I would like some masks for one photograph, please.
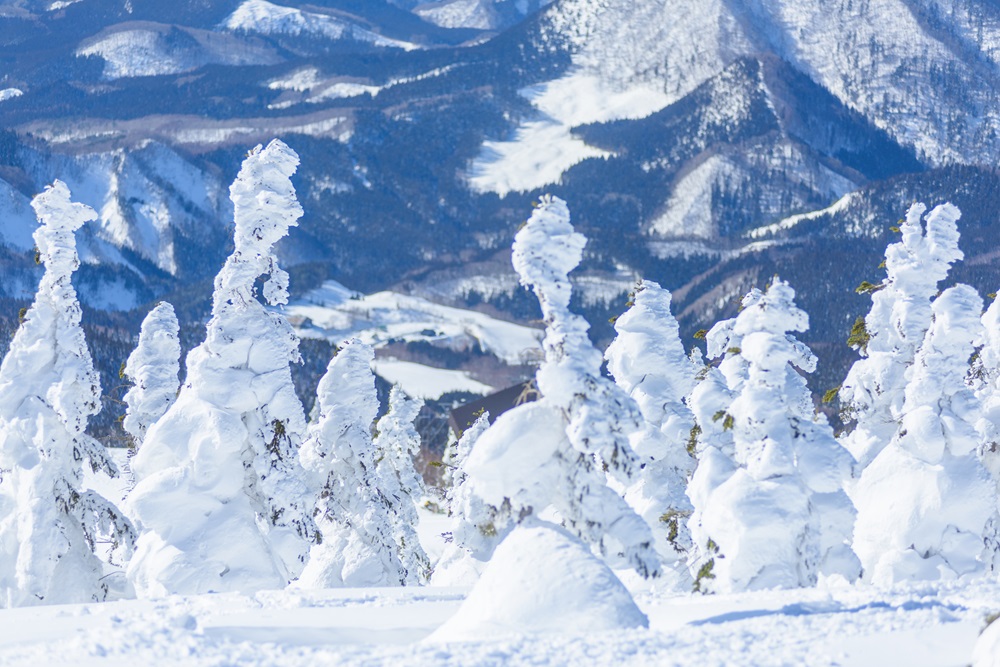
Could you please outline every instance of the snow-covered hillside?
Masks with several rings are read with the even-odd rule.
[[[411,50],[420,48],[414,44],[388,38],[331,14],[306,11],[269,2],[265,0],[246,0],[220,24],[220,28],[234,32],[268,35],[281,34],[293,36],[317,36],[334,40],[349,39],[382,47],[390,47]]]
[[[76,52],[80,56],[97,56],[105,60],[104,77],[112,80],[122,78],[173,74],[191,71],[210,64],[235,66],[276,64],[282,60],[276,49],[263,44],[209,31],[189,29],[180,30],[173,26],[142,23],[125,23],[85,41]]]
[[[479,312],[439,305],[421,298],[387,291],[369,295],[359,294],[334,281],[327,281],[323,286],[290,303],[284,310],[300,336],[326,338],[335,343],[354,337],[377,347],[393,342],[425,341],[437,346],[466,351],[475,346],[509,364],[521,364],[536,360],[543,331],[496,319]]]

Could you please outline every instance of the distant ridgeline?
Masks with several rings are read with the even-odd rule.
[[[609,319],[619,314],[640,277],[670,288],[683,339],[738,311],[742,296],[777,273],[792,284],[812,326],[802,334],[821,360],[808,385],[816,396],[840,382],[857,355],[843,342],[867,301],[851,292],[862,281],[875,283],[897,219],[916,201],[960,207],[964,259],[949,276],[990,294],[1000,281],[992,254],[998,243],[1000,131],[1000,61],[991,45],[1000,42],[1000,7],[972,1],[945,13],[933,2],[855,3],[832,13],[821,0],[763,0],[737,14],[729,3],[700,0],[449,0],[431,3],[373,0],[176,2],[103,0],[57,3],[27,0],[0,15],[0,52],[5,64],[0,85],[0,295],[3,346],[35,293],[42,270],[35,260],[31,198],[58,177],[97,214],[78,231],[81,266],[75,275],[88,340],[104,389],[104,408],[90,426],[106,443],[118,442],[123,388],[118,375],[146,313],[161,299],[174,304],[184,351],[200,343],[213,279],[232,249],[228,184],[251,145],[279,136],[303,158],[294,182],[306,213],[275,250],[289,273],[293,300],[333,279],[365,294],[384,289],[524,323],[539,319],[538,305],[510,269],[510,243],[528,207],[547,192],[573,203],[574,224],[589,240],[574,282],[573,307],[591,322],[590,337],[603,348],[615,334]],[[477,342],[417,336],[378,342],[384,355],[471,375],[492,388],[509,386],[529,378],[533,365],[500,358]],[[293,377],[307,407],[335,342],[307,335]],[[425,432],[442,433],[449,409],[469,395],[428,401]]]

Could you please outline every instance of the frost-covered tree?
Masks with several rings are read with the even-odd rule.
[[[901,418],[894,437],[862,474],[853,494],[859,512],[855,535],[855,548],[865,567],[865,578],[880,584],[909,579],[948,579],[981,571],[993,554],[983,554],[986,524],[996,511],[995,488],[977,455],[980,438],[975,426],[980,414],[978,402],[966,379],[975,342],[982,337],[982,300],[973,288],[963,284],[945,290],[932,304],[933,321],[915,357],[901,410]]]
[[[483,413],[461,436],[457,442],[451,464],[453,484],[448,490],[447,501],[451,517],[450,541],[435,568],[433,581],[437,585],[462,585],[475,583],[500,542],[507,534],[512,523],[508,503],[498,508],[488,504],[475,493],[474,485],[468,483],[467,462],[475,444],[490,426],[488,413]]]
[[[692,507],[685,491],[696,462],[688,447],[695,424],[694,415],[685,402],[695,384],[696,367],[685,351],[679,336],[679,325],[670,310],[671,293],[649,280],[640,282],[632,297],[632,306],[614,322],[617,335],[605,353],[609,371],[617,383],[636,401],[643,418],[643,428],[631,436],[631,444],[643,465],[636,481],[627,490],[626,499],[653,528],[658,552],[665,563],[683,564],[691,544],[687,523]]]
[[[872,307],[866,317],[856,322],[849,342],[863,356],[852,367],[839,392],[846,416],[855,421],[854,429],[842,440],[863,468],[868,465],[894,436],[901,413],[908,370],[931,322],[931,300],[938,292],[938,284],[946,278],[952,263],[963,258],[957,227],[960,211],[950,203],[937,206],[926,217],[926,228],[921,219],[927,208],[922,204],[913,204],[900,225],[901,241],[888,245],[885,255],[886,278],[878,285],[862,284],[858,291],[871,291]]]
[[[97,216],[91,208],[71,201],[68,187],[59,180],[31,201],[41,225],[34,235],[40,261],[46,267],[34,302],[25,314],[0,368],[0,604],[7,606],[85,602],[104,599],[108,592],[104,568],[94,551],[97,541],[113,541],[112,556],[121,559],[129,557],[135,536],[133,527],[114,505],[93,491],[81,490],[84,459],[94,470],[114,477],[119,473],[101,445],[84,432],[89,418],[99,411],[101,391],[81,325],[81,308],[70,278],[79,265],[74,231]]]
[[[315,534],[311,503],[297,453],[306,429],[305,417],[292,383],[289,364],[299,359],[298,342],[285,317],[266,308],[256,296],[256,282],[264,275],[263,296],[270,305],[287,302],[287,275],[278,265],[272,249],[302,214],[290,178],[298,164],[297,154],[277,140],[251,151],[229,191],[235,207],[235,250],[217,276],[206,340],[187,356],[187,378],[174,405],[148,430],[142,447],[131,463],[138,482],[128,501],[142,531],[128,574],[140,596],[281,588],[300,574]]]
[[[723,592],[814,585],[819,574],[839,574],[850,580],[860,575],[860,566],[849,546],[855,511],[842,486],[852,475],[854,459],[837,441],[824,416],[816,414],[803,373],[815,370],[816,356],[789,333],[808,329],[808,316],[794,304],[794,290],[776,277],[765,294],[751,294],[738,316],[713,330],[711,352],[725,345],[727,355],[723,362],[729,372],[742,368],[724,388],[717,384],[727,378],[724,371],[705,379],[706,389],[695,399],[700,413],[711,394],[733,397],[727,408],[723,399],[707,423],[720,423],[729,436],[717,444],[705,438],[700,444],[699,465],[688,489],[695,509],[689,526],[702,555],[695,565],[699,588]]]
[[[980,404],[981,414],[975,425],[980,436],[979,455],[981,461],[992,477],[996,494],[1000,499],[1000,299],[994,299],[982,317],[981,339],[978,343],[979,350],[974,359],[972,374],[973,386]],[[991,566],[994,570],[1000,568],[1000,506],[994,514],[985,532],[988,552],[993,554]]]
[[[512,261],[523,285],[531,288],[539,300],[546,323],[545,359],[536,376],[542,399],[506,412],[479,439],[468,460],[467,471],[474,493],[496,508],[508,502],[512,516],[522,519],[553,506],[566,526],[616,566],[631,567],[644,577],[656,574],[660,568],[650,528],[608,483],[608,475],[624,486],[630,484],[639,462],[629,443],[630,434],[640,429],[641,416],[635,402],[619,387],[601,375],[602,354],[589,341],[586,320],[568,310],[572,287],[567,274],[579,264],[586,239],[572,229],[566,204],[558,198],[546,196],[514,240]]]
[[[392,508],[393,527],[399,556],[405,571],[404,585],[425,584],[430,573],[430,561],[421,544],[416,530],[419,520],[417,504],[425,495],[423,482],[414,465],[414,457],[420,450],[420,436],[413,423],[424,403],[418,399],[408,399],[397,385],[390,392],[388,410],[376,423],[377,434],[374,443],[377,454],[377,474],[384,485],[383,492]]]
[[[306,588],[393,586],[407,583],[408,573],[400,557],[393,517],[397,511],[392,493],[398,486],[394,478],[387,483],[381,476],[386,470],[378,468],[371,429],[378,412],[378,400],[371,365],[375,353],[371,347],[355,339],[346,342],[332,359],[318,386],[316,412],[301,453],[303,465],[319,479],[317,524],[323,539],[312,547],[309,560],[297,585]]]
[[[150,425],[160,418],[175,401],[179,387],[178,379],[181,350],[179,339],[179,326],[172,304],[162,301],[147,315],[142,324],[137,347],[130,355],[123,368],[122,375],[134,385],[125,395],[126,413],[122,425],[131,438],[132,449],[138,450]]]

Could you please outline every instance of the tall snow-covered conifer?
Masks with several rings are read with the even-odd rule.
[[[994,556],[983,551],[987,522],[996,512],[995,487],[977,455],[980,438],[975,426],[980,413],[978,403],[966,379],[975,342],[982,337],[982,302],[975,290],[965,284],[946,289],[932,304],[933,320],[915,357],[901,409],[901,417],[895,436],[863,473],[853,493],[859,511],[854,545],[865,567],[865,578],[878,583],[891,583],[898,580],[951,578],[980,572]]]
[[[287,302],[287,275],[278,265],[272,248],[303,215],[290,180],[299,162],[296,153],[276,139],[265,148],[252,149],[230,191],[235,209],[235,249],[216,279],[212,313],[205,341],[187,356],[187,378],[174,405],[150,429],[131,466],[138,482],[128,501],[142,531],[128,574],[140,596],[281,588],[300,574],[315,534],[312,509],[297,452],[307,427],[302,407],[295,394],[288,364],[299,359],[297,338],[283,316],[264,307],[255,294],[255,283],[264,275],[263,296],[270,305]]]
[[[886,277],[880,285],[872,286],[872,306],[867,316],[856,324],[850,341],[864,357],[853,365],[839,392],[846,415],[856,422],[852,431],[843,440],[862,468],[868,465],[894,436],[901,413],[908,370],[931,322],[931,299],[938,293],[938,283],[946,278],[952,263],[962,258],[957,227],[960,211],[950,203],[937,206],[926,216],[926,229],[921,219],[927,207],[922,204],[913,204],[900,225],[901,241],[888,245],[885,255]]]
[[[0,368],[0,605],[11,606],[101,601],[107,593],[102,563],[93,552],[96,540],[110,539],[119,546],[117,557],[128,558],[135,536],[131,523],[111,503],[94,492],[81,490],[83,460],[88,460],[93,470],[116,476],[118,472],[101,445],[84,432],[89,417],[99,412],[101,391],[81,325],[81,309],[70,278],[79,265],[74,231],[97,216],[91,208],[71,201],[68,187],[58,180],[31,202],[41,224],[34,236],[45,271],[35,301],[25,315]]]
[[[414,426],[414,421],[423,405],[420,399],[408,399],[396,385],[390,392],[388,412],[379,419],[376,425],[377,434],[374,443],[378,458],[377,473],[384,486],[384,494],[392,506],[393,525],[401,561],[405,571],[405,585],[426,584],[430,569],[430,561],[421,544],[416,530],[419,520],[417,504],[425,494],[423,482],[415,468],[414,459],[420,448],[420,437]]]
[[[480,437],[468,460],[467,471],[472,492],[496,508],[508,501],[513,516],[526,517],[552,506],[559,512],[566,526],[617,566],[631,567],[644,577],[657,573],[660,567],[650,528],[608,484],[607,474],[624,486],[630,483],[639,463],[628,437],[640,428],[641,416],[635,403],[622,389],[601,375],[602,354],[589,342],[587,321],[568,310],[572,287],[567,274],[579,264],[586,239],[573,230],[565,201],[547,195],[515,238],[512,261],[523,285],[531,287],[539,300],[546,323],[545,359],[536,376],[542,400],[517,407],[500,416],[489,430]]]
[[[777,587],[811,586],[820,574],[839,574],[850,580],[858,576],[861,567],[849,546],[855,511],[842,486],[852,475],[853,458],[837,441],[824,416],[816,414],[805,380],[796,369],[812,373],[817,360],[808,348],[787,332],[807,330],[808,316],[794,305],[794,291],[777,277],[766,293],[750,293],[739,316],[716,326],[710,334],[710,355],[727,350],[719,371],[708,375],[692,398],[703,427],[698,467],[688,489],[695,509],[689,527],[702,556],[695,564],[698,588],[724,592]],[[716,425],[720,425],[723,436],[716,442],[710,439]],[[704,414],[715,396],[714,415]]]
[[[149,427],[159,419],[175,401],[179,387],[178,379],[181,350],[179,339],[179,326],[172,304],[161,301],[144,319],[136,349],[131,353],[123,369],[123,376],[134,384],[124,397],[127,408],[123,424],[125,431],[131,436],[134,449],[139,448]]]
[[[678,323],[670,311],[671,293],[649,280],[640,283],[633,295],[631,308],[615,321],[617,336],[605,353],[609,370],[615,380],[638,404],[644,423],[643,429],[632,436],[631,443],[644,465],[635,482],[627,490],[626,499],[653,528],[658,552],[665,563],[682,563],[691,544],[687,524],[692,508],[686,493],[687,482],[697,462],[687,449],[695,423],[694,415],[684,401],[694,388],[696,369],[680,341]]]
[[[466,585],[476,582],[499,543],[507,534],[512,523],[507,503],[498,508],[490,505],[476,494],[473,485],[468,483],[467,462],[474,446],[489,427],[489,415],[484,413],[459,437],[452,460],[452,485],[447,494],[448,505],[451,516],[451,540],[435,568],[433,582],[437,585]]]
[[[309,560],[297,586],[311,588],[393,586],[407,583],[408,573],[401,560],[397,543],[394,515],[398,512],[392,493],[398,486],[394,478],[386,481],[382,476],[385,470],[379,468],[371,431],[378,409],[375,381],[371,368],[374,352],[371,347],[357,340],[349,340],[334,356],[318,386],[317,412],[302,450],[302,464],[319,478],[317,523],[323,540],[312,547]]]

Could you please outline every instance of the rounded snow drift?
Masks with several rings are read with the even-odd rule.
[[[648,619],[637,607],[628,591],[607,565],[593,555],[581,541],[562,528],[548,523],[538,521],[517,527],[499,546],[480,579],[457,612],[425,641],[440,642],[479,640],[513,634],[563,632],[569,629],[578,633],[648,627]]]

